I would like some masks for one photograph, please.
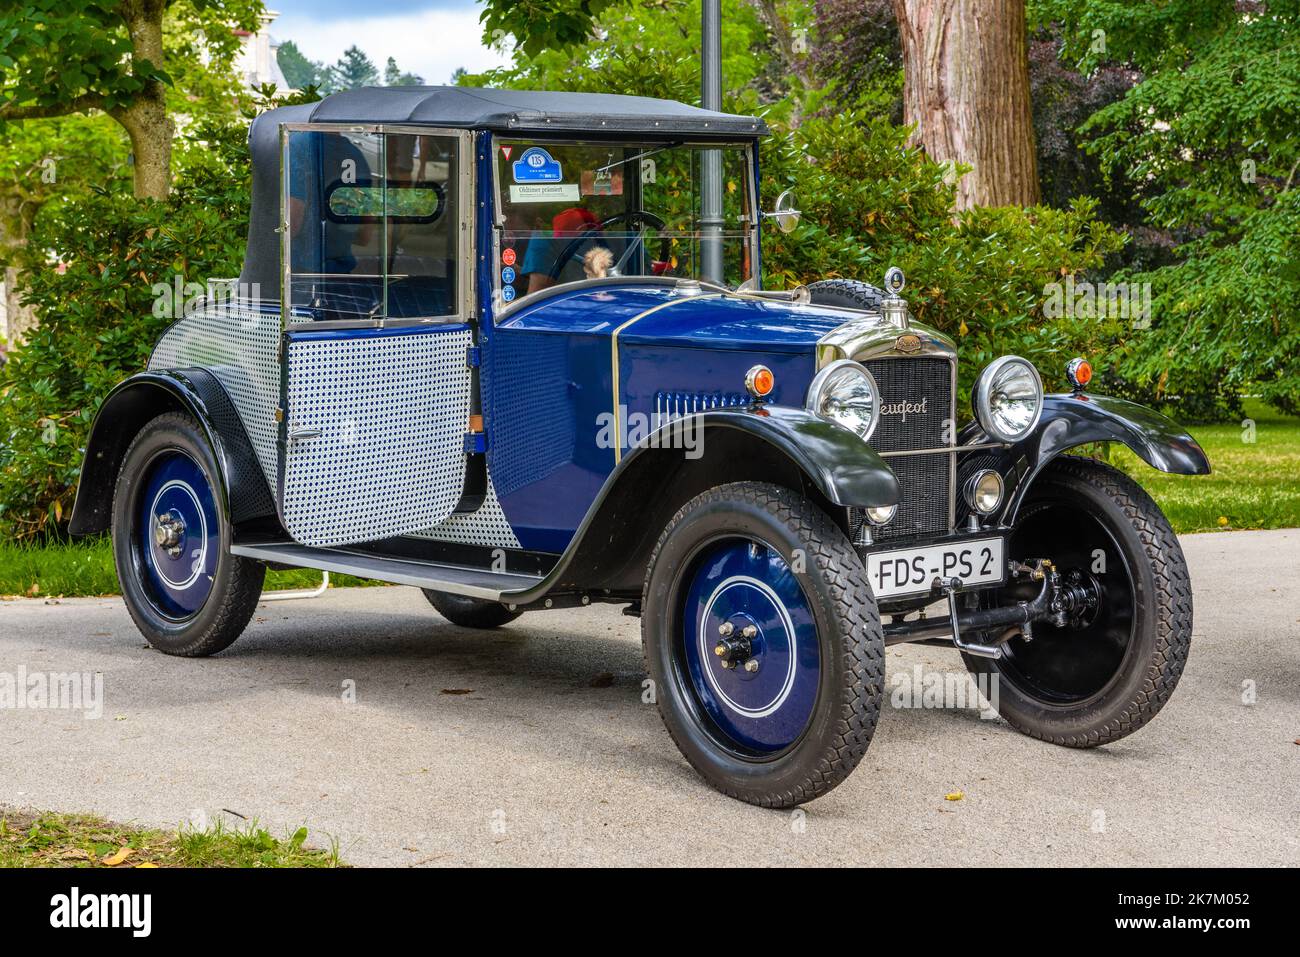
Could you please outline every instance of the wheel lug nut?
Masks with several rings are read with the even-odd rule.
[[[751,658],[745,662],[744,667],[746,672],[753,673],[757,672],[759,668],[759,664],[757,659]]]
[[[719,644],[715,646],[714,651],[715,655],[720,657],[726,654],[726,649],[723,644]]]
[[[757,635],[757,629],[755,625],[750,624],[750,625],[745,626],[741,633],[743,638],[752,639]]]
[[[720,625],[718,630],[720,635],[724,637],[730,636],[734,630],[734,625],[730,622],[725,622]],[[722,652],[718,650],[717,654],[722,654]]]

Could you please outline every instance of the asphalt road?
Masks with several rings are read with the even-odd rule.
[[[846,784],[797,813],[764,811],[723,798],[702,783],[675,750],[653,706],[642,703],[639,623],[611,608],[533,614],[493,634],[469,632],[445,623],[413,588],[335,589],[319,600],[264,604],[244,637],[216,659],[182,661],[148,650],[118,600],[0,601],[0,672],[102,672],[103,717],[67,710],[0,709],[0,805],[95,812],[116,820],[168,826],[191,820],[254,818],[279,834],[307,824],[317,845],[336,837],[346,860],[359,865],[542,864],[859,864],[1298,865],[1300,846],[1300,530],[1184,537],[1195,583],[1196,621],[1193,649],[1181,685],[1161,715],[1141,732],[1103,748],[1079,752],[1036,742],[970,709],[885,708],[870,752]],[[960,659],[947,649],[904,646],[889,650],[888,697],[916,672],[961,674]]]

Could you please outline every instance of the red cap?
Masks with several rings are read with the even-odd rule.
[[[580,235],[587,227],[597,225],[599,221],[588,209],[581,207],[572,207],[561,212],[553,218],[553,235],[557,237]]]

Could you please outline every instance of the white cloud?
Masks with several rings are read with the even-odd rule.
[[[482,30],[476,10],[460,11],[430,9],[408,14],[367,16],[363,14],[331,22],[323,22],[299,15],[285,14],[271,23],[270,32],[278,42],[293,40],[306,56],[313,60],[334,63],[350,45],[356,44],[373,60],[381,71],[388,57],[394,57],[401,70],[421,75],[429,85],[447,84],[456,68],[463,67],[472,72],[508,64],[509,56],[482,46]]]

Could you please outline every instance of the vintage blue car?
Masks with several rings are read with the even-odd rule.
[[[610,602],[641,618],[647,674],[667,728],[689,762],[716,788],[745,801],[782,808],[818,797],[847,777],[866,751],[882,706],[886,644],[926,640],[958,648],[970,670],[995,679],[999,713],[1020,731],[1064,746],[1096,746],[1135,731],[1160,709],[1179,680],[1193,627],[1189,571],[1167,519],[1136,483],[1103,463],[1060,453],[1093,442],[1121,442],[1164,472],[1204,474],[1210,466],[1193,438],[1150,409],[1085,391],[1091,367],[1071,361],[1072,393],[1045,395],[1037,370],[1021,357],[1002,356],[980,373],[969,418],[956,407],[956,351],[951,340],[911,319],[897,269],[878,287],[837,279],[788,290],[763,289],[760,234],[766,218],[788,230],[799,216],[787,194],[766,214],[757,203],[759,119],[618,95],[411,87],[358,90],[264,113],[252,124],[253,205],[244,273],[168,328],[144,372],[120,384],[103,403],[89,441],[71,529],[79,535],[110,529],[127,607],[148,642],[168,655],[209,656],[233,643],[253,615],[268,567],[308,567],[421,587],[440,614],[461,627],[499,627],[526,611]]]

